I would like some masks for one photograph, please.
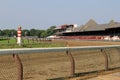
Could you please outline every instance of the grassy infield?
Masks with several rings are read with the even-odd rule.
[[[24,43],[20,46],[16,43],[16,39],[8,39],[10,40],[6,39],[0,39],[0,49],[9,48],[28,48],[41,47],[41,48],[44,47],[58,47],[65,46],[65,44],[58,43],[51,41],[34,41],[36,40],[32,41],[34,40],[29,40],[29,43],[27,39],[22,40],[22,43]]]

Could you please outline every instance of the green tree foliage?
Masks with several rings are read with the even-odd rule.
[[[30,32],[30,36],[36,36],[36,29],[31,29]]]
[[[44,38],[48,36],[52,35],[56,32],[54,32],[54,28],[56,28],[56,26],[52,26],[46,30],[44,30],[32,29],[28,30],[26,29],[22,30],[22,36],[36,36],[40,38]],[[8,29],[4,29],[6,30],[0,30],[0,36],[3,36],[12,37],[16,35],[17,37],[17,30],[11,29],[12,30]]]
[[[43,38],[47,37],[47,31],[43,30],[41,34],[42,39]]]
[[[30,36],[30,31],[26,29],[24,30],[22,30],[22,36]]]
[[[55,30],[56,26],[51,26],[51,27],[47,29],[47,36],[53,35],[55,33],[54,28]]]
[[[17,31],[13,29],[12,30],[6,29],[4,30],[0,30],[0,36],[4,36],[11,37],[15,35],[17,35]]]
[[[1,29],[0,31],[0,36],[2,36],[3,35],[3,31]]]

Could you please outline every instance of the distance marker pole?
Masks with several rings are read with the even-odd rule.
[[[17,43],[20,47],[22,43],[22,42],[21,36],[22,37],[21,33],[22,35],[21,26],[19,26],[17,32]]]

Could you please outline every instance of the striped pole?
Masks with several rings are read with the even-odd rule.
[[[17,32],[17,45],[18,43],[20,47],[22,43],[21,37],[22,37],[21,33],[22,35],[21,26],[19,26]]]

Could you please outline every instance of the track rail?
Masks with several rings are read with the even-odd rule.
[[[90,50],[101,49],[114,48],[120,48],[120,45],[106,45],[104,46],[84,46],[70,47],[59,47],[45,48],[23,48],[9,49],[0,49],[0,54],[14,54],[12,53],[16,54],[27,53],[34,53],[47,52],[62,52],[66,51],[70,49],[71,51],[82,50]]]

